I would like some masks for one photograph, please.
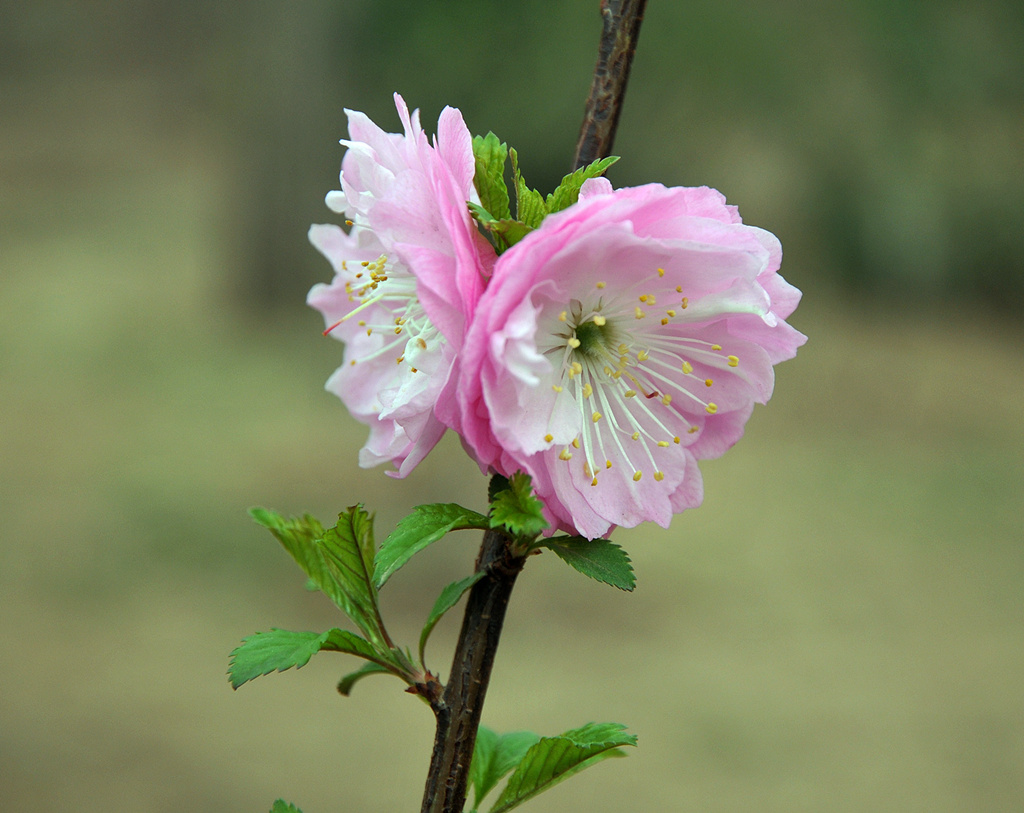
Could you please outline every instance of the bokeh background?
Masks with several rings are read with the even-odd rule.
[[[450,439],[405,482],[353,465],[365,433],[321,387],[341,356],[303,296],[330,268],[305,242],[308,223],[331,220],[322,198],[336,183],[347,106],[397,130],[390,94],[399,89],[431,128],[444,103],[461,107],[473,132],[493,130],[519,150],[528,181],[549,191],[570,163],[600,31],[596,0],[367,1],[3,0],[0,4],[0,791],[3,809],[42,811],[264,811],[281,795],[309,812],[417,810],[433,731],[431,714],[390,678],[365,681],[348,700],[333,694],[335,680],[358,663],[325,653],[300,670],[259,679],[233,694],[225,677],[228,653],[244,635],[273,626],[321,630],[340,622],[271,538],[247,520],[252,503],[325,518],[359,500],[376,509],[381,537],[414,503],[439,500],[483,507],[486,482]],[[530,803],[532,811],[1016,811],[1024,809],[1024,297],[1024,6],[1014,0],[826,0],[767,3],[651,0],[620,128],[613,183],[711,184],[784,242],[784,275],[806,293],[792,322],[811,337],[796,359],[779,367],[776,396],[752,418],[746,438],[723,459],[705,463],[706,504],[661,528],[617,532],[640,577],[632,596],[586,581],[549,555],[530,561],[513,601],[484,719],[492,728],[555,733],[595,719],[627,722],[642,744],[626,761],[609,762]],[[412,641],[440,586],[469,573],[479,540],[467,533],[435,545],[393,579],[382,598],[396,636]],[[430,664],[446,673],[457,618],[435,633]]]

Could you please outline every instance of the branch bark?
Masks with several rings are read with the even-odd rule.
[[[465,804],[469,770],[487,688],[510,596],[517,577],[525,562],[525,557],[512,551],[510,536],[499,530],[485,532],[476,570],[487,574],[471,588],[448,683],[439,699],[431,703],[438,723],[421,813],[461,813]]]
[[[641,24],[647,0],[601,0],[601,11],[603,26],[596,66],[577,145],[573,169],[578,169],[610,154],[612,148]]]

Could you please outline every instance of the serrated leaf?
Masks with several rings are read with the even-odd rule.
[[[275,801],[270,813],[303,813],[300,809],[290,803],[286,803],[281,798]]]
[[[506,775],[520,762],[527,751],[540,739],[538,735],[524,731],[499,734],[481,725],[478,733],[470,770],[469,781],[474,788],[474,809],[479,807],[480,803],[502,778]]]
[[[548,548],[557,554],[560,558],[579,572],[591,578],[625,591],[631,591],[635,588],[636,580],[629,556],[619,545],[602,538],[591,540],[581,537],[562,537],[541,540],[536,547]]]
[[[464,579],[447,585],[442,591],[435,603],[422,630],[419,643],[419,651],[420,663],[424,662],[424,655],[426,643],[433,629],[444,614],[458,603],[464,593],[485,575],[485,571],[479,571]]]
[[[542,194],[526,185],[519,170],[517,153],[514,149],[510,149],[509,154],[511,161],[516,192],[516,220],[531,228],[537,228],[549,212]]]
[[[636,737],[625,733],[625,727],[618,724],[592,724],[566,732],[558,737],[542,738],[528,750],[508,781],[506,787],[489,813],[502,813],[515,807],[581,770],[607,758],[622,753],[615,750],[623,746],[636,744]]]
[[[547,208],[550,214],[567,208],[578,201],[579,191],[586,180],[603,175],[610,166],[620,159],[616,156],[611,156],[598,160],[565,176],[553,193],[549,194],[546,200]]]
[[[487,517],[456,504],[444,503],[417,506],[412,513],[401,520],[376,553],[373,574],[374,585],[378,589],[414,555],[453,530],[468,529],[472,528],[486,530],[489,526]]]
[[[344,595],[344,603],[339,605],[364,633],[370,641],[380,648],[386,648],[377,601],[377,593],[373,578],[375,547],[373,536],[373,518],[359,504],[339,515],[338,525],[327,530],[317,544],[322,554],[325,564]]]
[[[338,629],[333,629],[323,633],[299,632],[277,629],[266,632],[259,632],[244,639],[239,647],[232,652],[229,667],[229,675],[232,687],[236,689],[250,680],[270,673],[304,666],[314,654],[322,650],[331,650],[379,660],[387,657],[373,648],[371,644],[353,633]]]
[[[344,591],[326,564],[322,551],[316,542],[325,534],[321,523],[310,515],[287,518],[276,512],[260,507],[250,509],[249,514],[256,522],[269,530],[278,540],[307,575],[310,581],[340,608],[345,612],[349,601]]]
[[[349,696],[354,685],[363,678],[375,674],[393,674],[393,671],[375,662],[368,662],[357,670],[344,676],[339,682],[337,686],[337,691],[344,696]]]
[[[509,195],[504,179],[505,164],[508,153],[507,145],[501,142],[493,132],[489,132],[486,137],[474,136],[472,145],[475,162],[474,185],[480,198],[482,207],[496,220],[510,219]]]
[[[506,527],[513,535],[532,539],[548,527],[548,522],[543,518],[542,503],[533,495],[531,478],[523,472],[516,472],[509,480],[508,487],[496,493],[491,503],[490,528]]]

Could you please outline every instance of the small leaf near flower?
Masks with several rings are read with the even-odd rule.
[[[427,621],[422,630],[419,643],[419,652],[420,662],[424,663],[425,646],[430,635],[436,625],[443,615],[457,604],[464,593],[485,575],[485,571],[478,571],[468,577],[448,585],[443,589],[430,613]]]
[[[511,160],[516,191],[517,203],[516,219],[532,229],[538,227],[549,212],[541,193],[527,186],[520,172],[518,162],[518,155],[514,149],[510,149],[509,153]]]
[[[530,476],[522,472],[516,472],[509,480],[508,487],[496,493],[491,503],[490,528],[505,527],[515,536],[532,539],[541,533],[549,524],[542,515],[543,504],[532,494],[532,482]]]
[[[510,219],[509,196],[504,179],[505,164],[508,153],[507,145],[499,140],[493,132],[489,132],[486,137],[474,136],[472,146],[476,169],[473,181],[483,207],[495,220]]]
[[[378,589],[414,555],[453,530],[472,529],[486,530],[489,526],[487,518],[476,512],[453,503],[418,505],[412,513],[400,521],[395,529],[387,538],[376,555],[373,572],[373,583]]]
[[[275,801],[270,813],[302,813],[302,811],[291,803],[286,803],[281,798]]]
[[[594,162],[569,174],[564,177],[554,192],[548,195],[545,203],[549,213],[558,212],[577,202],[580,189],[586,180],[603,175],[610,166],[620,159],[616,156],[610,156]]]
[[[565,562],[581,573],[591,578],[625,591],[631,591],[635,588],[636,580],[629,556],[620,546],[604,538],[590,540],[582,537],[569,537],[563,536],[544,540],[536,546],[551,549]]]

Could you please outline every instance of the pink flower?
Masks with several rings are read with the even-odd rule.
[[[697,459],[719,456],[740,438],[754,405],[769,400],[774,384],[773,364],[792,357],[806,338],[784,321],[796,307],[801,294],[778,275],[782,247],[771,233],[742,224],[735,207],[725,205],[723,195],[709,188],[667,188],[656,184],[613,191],[605,179],[588,180],[576,205],[553,215],[499,258],[462,347],[457,405],[445,407],[443,418],[456,428],[481,466],[508,476],[519,468],[529,473],[554,525],[590,538],[606,535],[616,525],[631,527],[648,520],[667,526],[673,514],[702,502],[703,490]]]
[[[448,384],[455,357],[452,342],[461,343],[468,316],[473,312],[494,255],[476,230],[465,205],[474,196],[472,140],[459,111],[448,107],[441,114],[433,146],[420,126],[418,110],[410,114],[400,95],[394,95],[404,134],[386,133],[360,112],[348,111],[350,140],[341,141],[349,148],[342,162],[341,190],[328,193],[327,206],[352,221],[349,233],[334,225],[313,225],[309,232],[310,242],[330,260],[336,274],[330,285],[318,284],[310,291],[307,302],[323,313],[330,334],[346,343],[343,363],[325,385],[342,400],[353,416],[370,427],[370,435],[359,456],[363,467],[390,461],[397,466],[396,476],[405,477],[433,447],[446,429],[433,410]]]

